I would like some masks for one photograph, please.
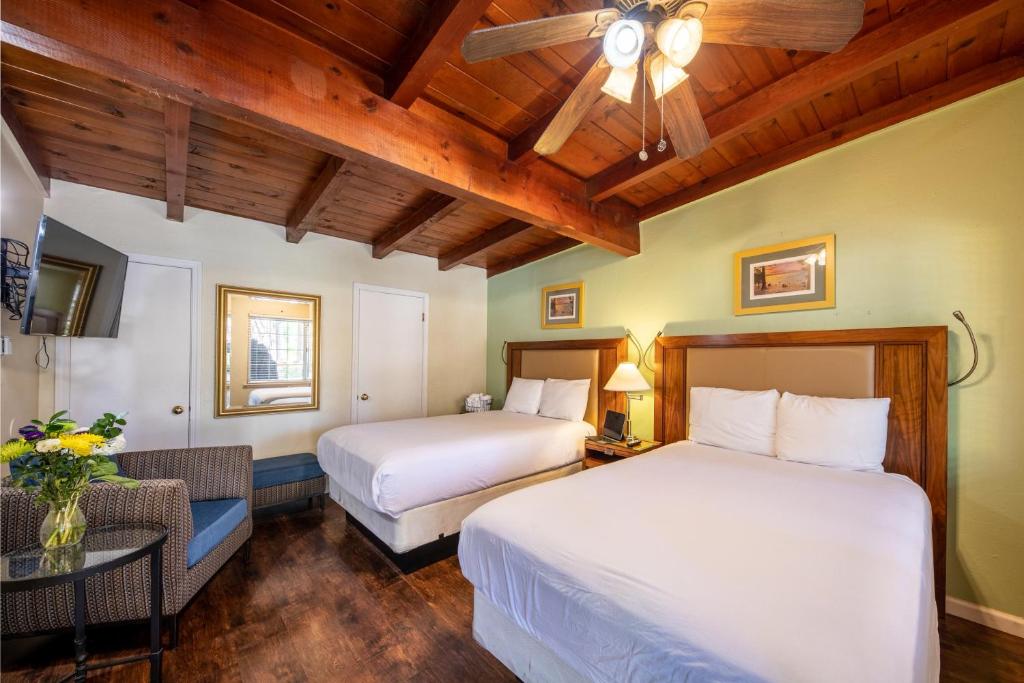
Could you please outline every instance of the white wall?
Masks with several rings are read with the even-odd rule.
[[[352,289],[355,282],[428,292],[430,297],[428,379],[428,410],[431,415],[457,412],[466,394],[484,390],[487,292],[484,270],[463,266],[448,272],[438,272],[436,259],[397,252],[382,260],[372,259],[369,245],[309,233],[298,246],[285,242],[283,227],[186,207],[185,223],[167,222],[163,202],[57,181],[45,206],[46,214],[123,252],[202,262],[199,445],[252,444],[257,458],[313,449],[321,432],[349,422],[351,402]],[[220,283],[321,295],[322,299],[321,406],[320,411],[214,418],[215,286]],[[40,389],[45,397],[52,397],[52,378],[44,376]]]
[[[19,331],[20,321],[11,321],[6,310],[0,310],[0,334],[11,338],[13,345],[13,355],[0,357],[0,440],[5,440],[36,415],[39,378],[34,359],[38,346],[38,339],[20,336]],[[0,235],[25,242],[32,250],[43,203],[42,192],[27,174],[5,132],[0,153],[0,231]]]

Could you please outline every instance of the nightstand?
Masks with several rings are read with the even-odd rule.
[[[643,440],[633,446],[629,446],[623,441],[608,442],[600,440],[596,437],[588,437],[585,442],[586,454],[583,467],[587,469],[655,450],[664,444],[660,442]]]

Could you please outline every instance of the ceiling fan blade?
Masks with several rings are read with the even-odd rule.
[[[698,155],[710,146],[710,138],[689,79],[685,79],[662,96],[664,111],[664,124],[677,156],[682,159],[687,159]],[[651,81],[652,93],[655,85]],[[652,80],[648,69],[648,79]]]
[[[616,9],[603,9],[544,18],[477,30],[468,34],[462,46],[462,53],[467,62],[472,63],[536,49],[604,35],[610,25],[622,16]]]
[[[566,100],[534,146],[534,151],[541,155],[550,155],[556,153],[579,125],[588,112],[602,95],[602,88],[610,67],[605,58],[601,56]]]
[[[790,49],[834,52],[844,47],[863,25],[864,0],[709,0],[707,11],[702,18],[704,42],[733,44]]]

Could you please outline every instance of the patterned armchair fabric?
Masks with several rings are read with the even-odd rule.
[[[168,528],[169,534],[163,552],[163,615],[176,615],[225,563],[252,535],[252,455],[250,446],[235,446],[122,453],[118,458],[127,476],[141,480],[139,489],[129,490],[110,484],[93,484],[80,502],[90,527],[121,523],[142,522],[158,523]],[[87,623],[139,620],[149,617],[149,560],[144,558],[125,567],[87,579]],[[0,600],[3,635],[69,628],[73,622],[72,586],[68,584],[42,590],[2,594]],[[248,515],[218,546],[192,568],[187,567],[188,544],[193,532],[190,502],[225,498],[246,498]],[[38,541],[38,530],[46,513],[46,506],[37,506],[32,495],[6,485],[0,488],[0,551],[8,552]]]

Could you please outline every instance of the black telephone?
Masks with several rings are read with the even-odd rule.
[[[623,434],[626,418],[624,413],[608,410],[605,419],[603,427],[602,436],[602,440],[622,441],[624,434]]]

